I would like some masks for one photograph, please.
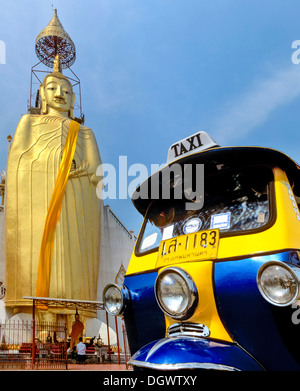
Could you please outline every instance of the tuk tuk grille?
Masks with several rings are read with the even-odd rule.
[[[203,324],[187,323],[177,323],[170,326],[167,331],[167,336],[169,337],[182,336],[189,336],[202,338],[207,337],[211,334],[207,326]]]

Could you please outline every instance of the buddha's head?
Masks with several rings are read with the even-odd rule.
[[[46,75],[40,87],[41,105],[43,114],[52,114],[61,116],[65,117],[74,118],[74,113],[75,95],[71,84],[67,77],[62,74],[59,67],[56,62],[54,65],[54,71],[51,73]]]

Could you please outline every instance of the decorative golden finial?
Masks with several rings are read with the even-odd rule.
[[[46,65],[46,66],[53,67],[55,56],[59,53],[61,64],[61,68],[64,69],[70,67],[75,61],[76,57],[76,53],[75,46],[72,40],[63,27],[58,17],[57,13],[57,9],[55,8],[53,17],[45,28],[39,34],[36,39],[35,48],[36,54],[40,61]]]

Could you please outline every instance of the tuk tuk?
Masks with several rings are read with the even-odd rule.
[[[295,313],[298,307],[300,272],[300,216],[298,204],[300,200],[300,166],[285,154],[273,149],[261,147],[222,147],[216,144],[206,132],[199,132],[174,144],[169,148],[167,164],[141,184],[132,195],[132,201],[138,212],[145,217],[122,285],[110,284],[103,289],[103,300],[106,311],[111,315],[123,317],[125,323],[131,355],[130,363],[135,370],[178,370],[185,369],[239,371],[261,371],[300,370],[300,326]]]

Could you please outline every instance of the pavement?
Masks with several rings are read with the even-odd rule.
[[[99,364],[95,363],[96,364],[68,364],[68,370],[85,371],[94,371],[92,370],[99,371],[128,371],[132,370],[132,367],[128,366],[126,368],[126,364],[122,364],[108,363]]]
[[[68,367],[66,370],[65,366],[49,368],[36,368],[32,369],[30,365],[24,366],[23,368],[19,365],[8,365],[5,367],[0,368],[1,375],[3,372],[9,371],[28,372],[51,371],[61,372],[68,371],[131,371],[133,370],[130,365],[113,363],[83,363],[85,364],[68,363]]]

